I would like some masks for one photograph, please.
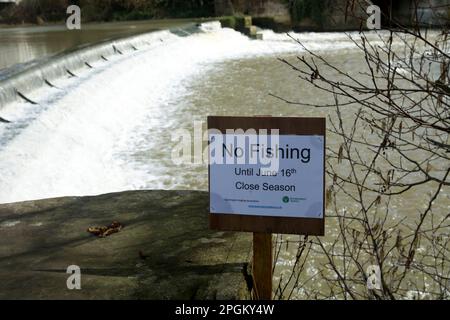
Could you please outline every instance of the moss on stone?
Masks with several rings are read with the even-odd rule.
[[[227,16],[219,18],[220,23],[223,28],[230,28],[235,29],[236,27],[236,17],[234,16]]]
[[[7,204],[0,204],[0,232],[2,236],[0,243],[0,299],[242,299],[249,298],[243,267],[249,263],[251,248],[251,233],[217,232],[208,228],[208,192],[186,191],[143,190],[115,193],[89,197],[67,197]],[[86,231],[87,227],[106,225],[118,220],[124,227],[121,231],[104,238],[97,238]],[[66,269],[71,264],[80,265],[82,277],[82,290],[67,290],[65,283],[67,278]]]

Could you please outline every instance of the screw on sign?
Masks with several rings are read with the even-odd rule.
[[[325,194],[324,190],[325,180],[325,118],[275,117],[229,117],[209,116],[208,121],[209,165],[209,184],[210,206],[209,223],[211,229],[231,231],[253,232],[253,262],[254,296],[258,299],[272,299],[272,233],[280,233],[324,236],[325,210]]]

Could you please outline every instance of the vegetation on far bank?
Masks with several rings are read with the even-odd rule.
[[[62,21],[67,17],[66,10],[69,5],[74,4],[79,5],[82,11],[82,20],[86,22],[93,21],[114,21],[171,18],[209,17],[214,15],[214,0],[192,0],[188,1],[184,0],[80,0],[76,1],[62,0],[23,0],[20,4],[5,7],[0,13],[0,23],[14,24],[25,23],[37,23]]]
[[[214,0],[23,0],[17,5],[6,5],[0,6],[0,24],[43,24],[63,22],[67,17],[66,10],[69,5],[74,4],[81,7],[81,17],[83,22],[97,22],[120,21],[174,18],[195,18],[212,17],[216,16]],[[270,15],[253,17],[255,24],[264,28],[269,28],[280,32],[294,29],[297,25],[303,21],[302,28],[319,29],[323,28],[324,16],[329,0],[278,0],[286,5],[291,18],[291,22],[277,22]],[[240,5],[233,10],[234,17],[248,12],[250,7],[244,5]],[[232,16],[231,20],[227,18],[226,25],[232,27],[236,24]]]

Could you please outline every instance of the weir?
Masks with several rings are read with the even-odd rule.
[[[54,88],[53,81],[68,76],[73,77],[77,77],[77,70],[86,69],[86,68],[93,69],[96,61],[109,61],[111,56],[120,55],[125,55],[129,53],[163,43],[168,32],[178,35],[187,36],[197,32],[202,32],[200,27],[192,23],[193,24],[183,28],[171,29],[167,31],[156,31],[118,39],[109,40],[93,45],[86,45],[69,50],[55,56],[48,57],[44,61],[24,70],[14,72],[5,79],[0,80],[0,110],[7,104],[20,99],[33,103],[33,101],[26,96],[32,91],[46,85]]]

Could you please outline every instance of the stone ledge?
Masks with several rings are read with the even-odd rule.
[[[90,197],[66,197],[0,205],[0,299],[249,299],[246,282],[242,271],[251,258],[251,233],[219,232],[208,230],[208,193],[196,191],[172,191],[155,190],[151,191],[130,191]],[[85,231],[90,226],[109,225],[114,219],[126,226],[119,232],[104,238],[98,238]],[[73,264],[81,266],[81,290],[68,290],[66,286],[66,268]]]

